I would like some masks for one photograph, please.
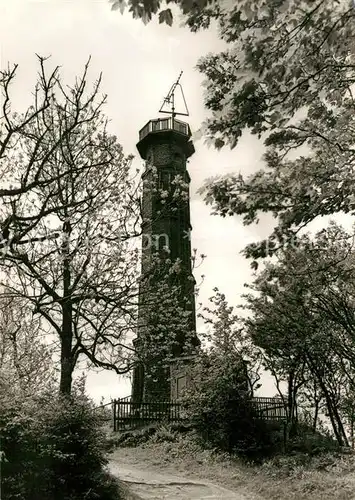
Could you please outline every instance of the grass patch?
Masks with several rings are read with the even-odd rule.
[[[147,442],[164,442],[177,441],[180,435],[184,435],[191,430],[189,426],[178,424],[165,425],[163,424],[151,424],[139,429],[130,431],[114,432],[110,430],[106,432],[106,447],[108,451],[118,447],[136,447],[142,445]]]

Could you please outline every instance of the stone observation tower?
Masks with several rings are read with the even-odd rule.
[[[191,313],[184,316],[189,318],[189,331],[193,333],[189,341],[192,348],[199,345],[196,333],[194,283],[191,260],[189,187],[190,179],[186,166],[187,160],[195,151],[191,138],[191,132],[188,124],[176,119],[176,115],[189,115],[180,81],[181,75],[173,85],[160,110],[169,116],[151,120],[140,130],[137,148],[141,156],[145,161],[145,169],[143,174],[142,219],[142,283],[140,292],[139,321],[136,338],[133,344],[143,360],[147,344],[142,341],[147,328],[150,327],[149,341],[155,344],[155,350],[159,352],[159,334],[151,323],[151,309],[156,306],[145,299],[152,294],[157,298],[159,287],[159,278],[151,278],[144,281],[144,276],[149,276],[153,256],[157,255],[163,260],[168,258],[171,262],[180,261],[177,281],[181,292],[177,301],[184,310]],[[149,374],[155,361],[142,362],[135,367],[133,375],[132,400],[138,403],[144,400],[164,400],[176,397],[176,389],[179,383],[177,365],[181,366],[182,354],[186,360],[186,338],[177,334],[177,341],[172,353],[174,360],[169,368],[159,368],[152,378]],[[180,90],[186,112],[175,112],[175,90]],[[183,186],[183,192],[176,196],[177,186]],[[168,334],[175,336],[173,331]],[[166,105],[171,109],[165,110]]]

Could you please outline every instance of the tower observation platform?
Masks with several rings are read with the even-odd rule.
[[[189,125],[186,123],[173,117],[169,117],[167,118],[163,118],[153,119],[147,122],[147,123],[139,132],[139,141],[137,145],[137,148],[142,158],[147,160],[147,153],[148,147],[154,143],[169,142],[172,140],[183,149],[186,158],[190,157],[195,151],[194,144],[190,141],[191,135],[191,131]]]

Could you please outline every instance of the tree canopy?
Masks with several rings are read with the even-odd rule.
[[[206,134],[218,149],[228,143],[233,149],[246,128],[263,140],[267,149],[264,158],[265,167],[247,178],[237,174],[208,182],[202,190],[208,203],[212,204],[215,212],[222,215],[240,215],[246,225],[257,222],[261,213],[269,211],[278,221],[272,236],[275,241],[275,249],[299,230],[317,217],[341,212],[350,213],[354,210],[353,188],[354,142],[353,136],[354,118],[353,86],[355,74],[353,43],[355,10],[352,2],[338,2],[280,1],[273,2],[238,2],[228,13],[224,11],[217,15],[221,37],[228,43],[228,49],[216,55],[207,55],[197,65],[206,77],[206,92],[205,103],[211,114],[205,125]],[[246,248],[246,256],[266,257],[265,242]]]
[[[164,8],[169,4],[179,8],[184,14],[189,14],[200,15],[201,12],[205,12],[205,8],[207,14],[212,14],[213,8],[218,5],[218,1],[214,0],[168,0],[165,6],[163,0],[128,0],[127,2],[124,0],[109,0],[112,10],[119,10],[122,14],[128,6],[128,10],[135,19],[141,19],[146,24],[151,20],[153,16],[158,15],[160,23],[164,23],[170,26],[173,24],[173,13],[171,8]]]

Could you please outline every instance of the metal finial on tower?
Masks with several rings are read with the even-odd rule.
[[[163,103],[159,111],[159,112],[164,113],[171,114],[173,119],[176,115],[189,116],[189,114],[184,94],[180,81],[183,72],[182,70],[176,82],[172,85],[168,94],[164,99]],[[177,87],[179,87],[181,91],[181,93],[186,111],[187,112],[176,112],[175,109],[175,91]],[[171,106],[171,109],[167,111],[168,110],[163,110],[164,105],[166,105],[166,104]]]

